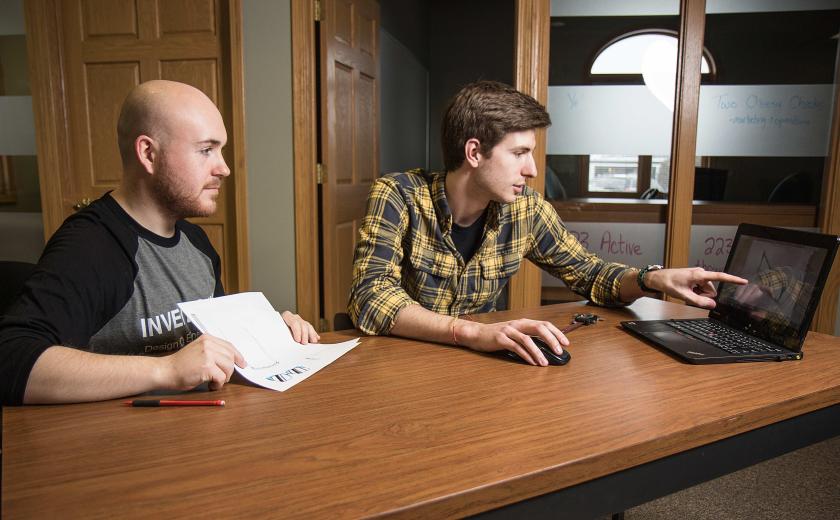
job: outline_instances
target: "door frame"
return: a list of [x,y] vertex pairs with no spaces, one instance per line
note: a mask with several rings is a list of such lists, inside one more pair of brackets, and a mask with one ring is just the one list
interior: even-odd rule
[[316,16],[316,4],[320,8],[319,0],[291,0],[292,74],[292,94],[295,231],[296,312],[312,324],[318,324],[321,318],[319,258],[318,209],[318,184],[316,174],[318,143],[317,127],[318,129],[317,106],[319,102],[317,89],[319,66],[317,61],[316,22],[321,15]]
[[[518,90],[531,96],[544,106],[547,104],[549,68],[550,0],[517,0],[515,10],[514,87]],[[508,288],[508,309],[515,310],[541,306],[542,270],[530,262],[522,262],[520,270],[511,278]],[[536,145],[534,151],[535,164],[538,172],[545,172],[546,152],[546,129],[538,129],[536,133]],[[527,181],[527,186],[544,195],[545,183],[545,175],[539,175]]]
[[36,132],[36,144],[42,215],[44,227],[45,241],[56,231],[65,218],[63,212],[62,175],[70,171],[69,156],[69,130],[67,126],[66,101],[62,73],[61,34],[58,16],[61,7],[56,0],[31,0],[24,3],[28,60],[33,109]]

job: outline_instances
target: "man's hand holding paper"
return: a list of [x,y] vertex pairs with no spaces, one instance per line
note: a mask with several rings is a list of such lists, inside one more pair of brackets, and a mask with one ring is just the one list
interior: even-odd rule
[[165,368],[161,386],[172,386],[178,390],[189,390],[203,383],[209,383],[210,390],[217,390],[230,380],[235,366],[244,367],[248,365],[242,355],[230,342],[213,336],[209,334],[205,334],[200,337],[179,351],[169,356],[160,358],[164,364]]
[[261,293],[243,293],[234,295],[179,304],[185,315],[203,332],[230,342],[241,354],[248,366],[235,366],[235,370],[248,380],[258,385],[282,391],[305,379],[335,360],[358,344],[358,339],[331,345],[309,345],[296,341],[294,335],[306,342],[320,339],[312,327],[298,316],[291,313],[284,317],[277,313]]

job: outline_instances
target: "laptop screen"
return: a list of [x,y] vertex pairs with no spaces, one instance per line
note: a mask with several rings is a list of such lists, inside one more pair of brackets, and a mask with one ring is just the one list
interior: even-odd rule
[[[816,303],[814,296],[818,297],[825,277],[826,259],[830,252],[826,248],[767,237],[741,233],[734,245],[727,264],[726,272],[748,279],[750,284],[744,286],[722,283],[718,290],[717,306],[712,316],[740,329],[792,350],[798,350],[813,314]],[[796,234],[801,232],[789,231]]]

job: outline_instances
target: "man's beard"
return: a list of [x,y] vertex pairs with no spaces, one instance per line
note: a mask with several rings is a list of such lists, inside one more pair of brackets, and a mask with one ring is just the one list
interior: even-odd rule
[[[167,174],[163,176],[157,176],[152,185],[154,195],[160,206],[172,216],[177,219],[196,217],[207,217],[215,213],[217,202],[213,201],[212,207],[201,204],[203,190],[193,197],[186,188],[181,184],[176,176]],[[217,186],[215,183],[208,186]]]

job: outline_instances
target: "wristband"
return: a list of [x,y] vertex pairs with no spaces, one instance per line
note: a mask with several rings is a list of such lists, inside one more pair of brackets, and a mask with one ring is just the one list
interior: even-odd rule
[[467,321],[475,321],[469,316],[471,315],[463,315],[454,317],[451,323],[451,328],[453,343],[456,346],[460,346],[457,340],[456,331],[457,319],[461,318]]
[[450,324],[450,329],[451,331],[453,344],[456,346],[459,346],[456,335],[456,333],[455,329],[458,318],[458,316],[454,316],[451,321]]
[[647,266],[639,271],[637,277],[637,283],[639,287],[643,292],[656,293],[662,292],[649,288],[644,282],[644,276],[650,271],[660,270],[664,267],[661,265],[652,264]]

